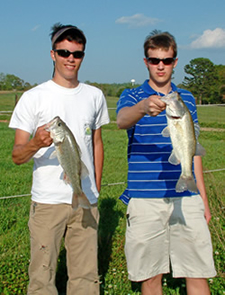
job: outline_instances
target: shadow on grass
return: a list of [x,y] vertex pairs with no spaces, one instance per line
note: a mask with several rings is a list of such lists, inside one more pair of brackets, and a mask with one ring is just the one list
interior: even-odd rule
[[98,245],[99,249],[98,258],[99,271],[100,279],[102,283],[103,286],[104,284],[104,279],[109,267],[110,259],[112,251],[112,238],[117,227],[119,222],[119,218],[123,216],[123,212],[116,209],[115,208],[116,202],[118,202],[114,199],[109,197],[101,200],[99,207],[100,216],[98,236]]
[[[99,250],[98,256],[99,274],[101,283],[104,283],[104,277],[108,270],[112,249],[112,238],[114,234],[115,230],[118,225],[120,216],[123,216],[123,212],[115,208],[116,203],[117,201],[109,197],[102,199],[99,203],[99,210],[100,216],[98,232],[98,246]],[[63,243],[62,245],[60,253],[58,260],[58,266],[56,276],[56,286],[60,295],[66,294],[66,285],[68,277],[67,278],[66,257],[66,251]]]
[[64,247],[64,242],[63,245],[61,249],[60,254],[58,258],[58,264],[56,276],[56,286],[58,290],[59,294],[60,295],[66,295],[66,286],[68,278],[67,274],[66,259],[66,251]]
[[[164,291],[164,294],[173,294],[186,295],[186,283],[184,278],[173,278],[171,273],[169,273],[163,275],[162,283]],[[141,283],[135,282],[131,282],[131,288],[133,292],[141,292]],[[170,291],[167,290],[169,289]],[[175,291],[176,293],[173,292]],[[168,293],[169,292],[171,293]]]

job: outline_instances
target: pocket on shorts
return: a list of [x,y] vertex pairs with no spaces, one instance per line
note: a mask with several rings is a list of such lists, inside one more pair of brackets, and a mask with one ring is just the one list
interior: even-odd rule
[[196,196],[186,197],[184,198],[182,202],[183,203],[182,205],[184,213],[186,216],[192,219],[195,219],[204,218],[204,213],[205,209],[203,201],[200,195],[194,195]]
[[197,195],[196,198],[197,198],[199,202],[199,206],[200,210],[204,213],[205,209],[204,203],[202,197],[199,195]]

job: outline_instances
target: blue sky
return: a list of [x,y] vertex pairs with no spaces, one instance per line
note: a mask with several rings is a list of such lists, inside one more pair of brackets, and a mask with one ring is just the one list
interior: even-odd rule
[[170,1],[166,0],[157,1],[143,0],[67,0],[63,1],[53,0],[0,0],[0,50],[1,54],[0,61],[0,73],[13,74],[32,84],[44,82],[52,77],[52,61],[50,57],[50,30],[53,24],[58,22],[75,25],[84,31],[87,38],[87,44],[86,55],[79,73],[79,80],[83,82],[88,81],[102,83],[119,83],[130,82],[132,78],[139,84],[149,77],[143,61],[143,45],[145,38],[152,30],[157,29],[164,31],[168,31],[175,36],[178,46],[178,65],[175,71],[174,78],[174,83],[182,83],[185,74],[183,68],[192,59],[200,57],[209,58],[214,64],[225,64],[225,0],[191,0],[187,1],[175,0]]

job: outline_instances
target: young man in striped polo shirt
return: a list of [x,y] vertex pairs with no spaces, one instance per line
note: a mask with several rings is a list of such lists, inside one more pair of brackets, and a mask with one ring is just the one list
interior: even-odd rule
[[189,109],[194,123],[198,123],[195,100],[189,91],[177,88],[171,81],[173,71],[177,64],[177,46],[174,37],[167,32],[155,32],[146,38],[144,45],[145,56],[144,61],[150,76],[140,87],[126,90],[122,93],[117,106],[117,123],[119,128],[127,129],[128,139],[128,183],[127,188],[120,198],[127,206],[127,225],[125,251],[129,276],[130,281],[142,282],[142,295],[162,295],[162,277],[164,273],[170,272],[170,264],[173,272],[173,277],[186,277],[187,294],[191,295],[198,294],[210,294],[206,278],[216,276],[212,254],[212,248],[210,234],[207,225],[211,218],[203,177],[201,156],[195,156],[193,168],[199,193],[185,191],[180,193],[176,192],[175,187],[181,172],[181,165],[171,165],[168,160],[172,150],[171,137],[163,137],[162,132],[167,125],[166,113],[165,111],[166,105],[160,98],[174,91],[177,91]]

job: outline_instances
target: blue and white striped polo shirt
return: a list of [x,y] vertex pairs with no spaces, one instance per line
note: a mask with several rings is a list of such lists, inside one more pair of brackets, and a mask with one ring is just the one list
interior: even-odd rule
[[[164,111],[157,116],[153,117],[146,115],[141,119],[134,126],[127,130],[128,138],[128,171],[127,188],[119,198],[126,204],[128,204],[130,198],[162,198],[188,196],[194,195],[196,194],[188,191],[182,193],[178,193],[174,190],[181,173],[181,165],[173,165],[168,162],[172,149],[170,137],[162,137],[162,131],[167,125],[166,112]],[[151,95],[158,95],[163,96],[163,94],[157,92],[150,87],[147,79],[142,86],[132,89],[128,89],[123,92],[117,104],[117,113],[124,107],[130,107],[147,98]],[[198,123],[195,99],[189,91],[177,88],[175,84],[171,83],[172,91],[177,91],[180,95],[187,106],[192,116],[194,123]]]

